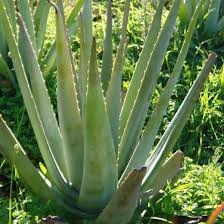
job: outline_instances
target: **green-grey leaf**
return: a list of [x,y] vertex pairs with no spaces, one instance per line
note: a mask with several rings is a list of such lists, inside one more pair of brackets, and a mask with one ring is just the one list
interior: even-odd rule
[[[49,73],[52,70],[56,68],[55,63],[56,65],[56,46],[55,41],[53,41],[42,61],[41,64],[41,69],[43,72],[43,76],[46,77]],[[72,9],[67,19],[66,20],[66,26],[68,30],[68,37],[71,38],[77,32],[78,28],[78,24],[77,17],[85,0],[79,0]]]
[[12,30],[15,36],[17,36],[16,21],[16,16],[15,5],[14,0],[7,0],[9,1],[5,1],[5,6],[7,14],[8,15]]
[[132,217],[135,210],[136,209],[139,198],[139,193],[142,180],[144,177],[146,170],[145,166],[139,170],[133,170],[129,175],[119,187],[112,197],[110,201],[106,207],[99,216],[96,221],[96,224],[125,224],[129,222]]
[[167,184],[174,180],[181,171],[183,167],[184,158],[184,154],[180,151],[177,151],[165,162],[159,170],[157,177],[150,187],[150,185],[148,185],[148,190],[152,188],[151,197],[155,197],[158,193],[159,195],[160,190],[164,189]]
[[201,0],[193,15],[190,23],[181,49],[173,70],[167,83],[159,99],[145,128],[143,132],[140,140],[137,145],[127,166],[124,173],[122,178],[129,173],[132,169],[140,167],[144,165],[152,148],[158,131],[161,123],[166,112],[171,97],[175,86],[179,78],[187,53],[195,27],[197,23],[197,19],[201,9],[201,7],[205,0]]
[[8,59],[8,47],[6,38],[4,29],[3,28],[1,18],[0,19],[0,52],[2,59],[3,61],[4,59],[4,61]]
[[122,71],[123,61],[124,61],[123,57],[125,57],[124,52],[125,51],[126,35],[129,15],[130,5],[130,0],[126,0],[123,18],[121,34],[121,39],[118,48],[116,57],[112,71],[111,77],[108,88],[106,94],[106,100],[108,113],[112,132],[115,147],[116,151],[118,151],[119,135],[119,118],[121,107],[121,94],[120,96],[121,91]]
[[119,159],[118,163],[119,167],[119,175],[121,175],[125,168],[130,158],[136,144],[140,136],[141,131],[144,124],[144,122],[152,95],[156,86],[156,84],[162,64],[172,33],[175,24],[180,3],[180,0],[175,0],[164,25],[153,51],[144,76],[143,80],[133,107],[132,111],[130,111],[130,115],[121,140],[119,148]]
[[69,197],[64,195],[54,187],[50,181],[35,167],[29,159],[21,146],[5,122],[0,114],[0,153],[15,165],[15,166],[18,171],[20,176],[24,181],[31,189],[35,193],[40,197],[46,200],[50,200],[55,201],[67,211],[79,217],[92,218],[96,216],[95,214],[89,214],[83,211],[76,207],[74,201]]
[[218,28],[218,25],[219,15],[221,0],[211,0],[210,2],[208,16],[205,22],[204,30],[205,34],[205,35],[209,36],[213,35],[217,32]]
[[122,136],[129,116],[140,87],[141,85],[142,78],[144,77],[144,73],[146,68],[155,44],[160,30],[161,24],[161,20],[164,2],[164,0],[161,0],[158,6],[153,20],[147,36],[141,53],[131,80],[129,88],[122,107],[120,118],[120,136]]
[[113,56],[112,37],[112,4],[111,0],[108,0],[107,3],[107,17],[106,28],[105,33],[103,58],[101,76],[102,85],[104,92],[105,93],[106,93],[111,75],[113,63]]
[[50,149],[51,148],[55,158],[59,166],[65,177],[68,177],[67,171],[66,169],[64,156],[63,152],[62,139],[61,135],[55,115],[48,93],[38,62],[37,57],[34,51],[33,46],[21,17],[18,15],[18,23],[20,28],[19,32],[19,36],[23,39],[22,43],[23,51],[26,53],[22,57],[23,63],[27,65],[27,74],[30,79],[30,84],[31,88],[37,108],[45,133]]
[[81,189],[80,192],[79,203],[81,207],[88,211],[95,212],[99,211],[104,208],[117,186],[117,167],[115,150],[114,148],[111,131],[102,89],[100,77],[97,70],[96,47],[95,38],[92,44],[92,51],[91,56],[88,82],[88,86],[85,111],[84,116],[84,169]]
[[26,26],[28,32],[30,36],[30,38],[34,47],[35,51],[37,50],[36,44],[36,40],[34,28],[32,13],[29,5],[29,1],[27,0],[17,0],[16,2],[18,10],[21,15]]
[[66,28],[64,22],[64,20],[59,7],[55,6],[56,12],[56,41],[57,63],[57,104],[58,110],[59,126],[61,131],[62,137],[63,149],[67,167],[67,171],[69,179],[75,188],[79,191],[81,183],[83,168],[83,130],[77,98],[77,93],[76,91],[74,78],[75,76],[74,72],[72,59],[71,54],[68,44],[68,38],[66,32]]
[[2,17],[3,25],[5,30],[8,43],[16,74],[26,108],[32,125],[37,141],[42,154],[50,176],[63,192],[70,192],[66,186],[66,182],[55,161],[55,159],[49,146],[42,126],[36,106],[26,75],[22,62],[19,52],[18,48],[12,28],[10,24],[9,18],[7,16],[5,6],[5,0],[1,0],[0,3],[0,14]]
[[43,1],[38,1],[37,5],[36,5],[33,17],[34,19],[34,26],[36,37],[36,42],[38,55],[42,54],[41,53],[41,50],[43,46],[44,42],[45,35],[47,26],[48,17],[49,13],[50,5],[47,0],[41,0]]
[[147,168],[147,172],[143,182],[142,192],[148,189],[148,186],[151,186],[158,174],[160,168],[168,155],[172,150],[188,118],[188,117],[192,110],[196,101],[197,100],[205,82],[211,70],[216,59],[216,54],[212,53],[198,76],[178,110],[171,122],[164,133],[156,147],[154,152],[147,161],[146,164]]
[[37,170],[29,159],[14,135],[13,134],[3,119],[1,115],[0,116],[0,151],[9,161],[13,161],[16,167],[19,172],[19,174],[26,183],[31,187],[32,191],[39,195],[45,199],[54,198],[54,193],[51,184],[47,178],[43,176],[40,171]]
[[82,11],[80,15],[80,61],[79,66],[78,81],[80,92],[81,110],[81,114],[85,113],[83,112],[84,108],[86,96],[87,88],[87,79],[88,75],[89,61],[91,52],[92,36],[92,11],[91,0],[88,0],[84,3]]

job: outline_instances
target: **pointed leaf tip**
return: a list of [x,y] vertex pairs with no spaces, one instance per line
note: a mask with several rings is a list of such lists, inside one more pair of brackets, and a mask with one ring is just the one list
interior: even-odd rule
[[95,224],[117,224],[117,223],[121,224],[125,224],[129,222],[132,217],[135,210],[136,209],[139,198],[139,193],[141,184],[146,172],[146,167],[143,167],[139,169],[134,169],[128,176],[113,195],[110,202],[108,204],[97,219]]
[[108,117],[102,89],[100,76],[98,72],[97,63],[96,44],[95,37],[91,38],[92,42],[91,50],[89,71],[87,91],[83,117],[84,125],[84,169],[80,193],[79,202],[80,207],[92,212],[97,212],[102,210],[110,199],[112,194],[116,191],[117,185],[117,167],[116,156],[112,136]]

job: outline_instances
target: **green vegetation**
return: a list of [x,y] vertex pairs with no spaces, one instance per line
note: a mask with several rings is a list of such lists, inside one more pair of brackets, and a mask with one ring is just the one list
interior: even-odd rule
[[[224,201],[223,187],[224,181],[223,173],[221,169],[221,165],[217,163],[217,157],[208,165],[201,166],[193,164],[191,159],[187,158],[185,161],[184,174],[174,185],[169,187],[163,192],[163,196],[157,203],[154,207],[155,213],[165,217],[166,218],[170,216],[172,218],[173,214],[179,215],[196,216],[210,215],[213,210],[220,204]],[[218,223],[223,223],[223,214],[220,218]]]
[[[186,155],[192,157],[194,162],[186,160],[184,171],[175,185],[169,185],[162,193],[159,201],[148,206],[147,212],[142,219],[137,210],[132,223],[155,223],[151,216],[162,217],[166,219],[171,219],[173,215],[208,215],[223,199],[222,175],[221,166],[217,163],[217,159],[211,159],[214,154],[218,153],[219,162],[223,161],[222,153],[223,147],[223,108],[222,59],[219,55],[222,51],[218,37],[211,39],[207,42],[200,43],[196,34],[193,38],[178,81],[175,87],[167,109],[167,113],[155,138],[155,147],[169,126],[170,122],[181,104],[197,75],[201,71],[210,52],[214,49],[218,55],[218,62],[203,90],[195,107],[180,137],[173,149],[181,149]],[[6,161],[3,160],[0,171],[4,178],[0,187],[0,192],[5,192],[5,197],[0,199],[0,221],[7,223],[10,217],[20,223],[38,223],[41,218],[50,214],[68,218],[68,214],[51,204],[41,201],[26,191],[20,180],[22,176],[17,173],[18,169],[13,169],[13,176]],[[0,89],[0,110],[8,125],[13,131],[34,164],[46,175],[46,169],[44,163],[40,155],[38,145],[30,124],[20,91],[4,88]],[[149,3],[141,4],[140,0],[132,0],[130,4],[130,13],[127,31],[128,43],[122,71],[123,79],[122,91],[124,96],[128,87],[132,85],[130,81],[150,24],[152,23],[152,16],[154,12]],[[161,71],[155,91],[152,97],[145,124],[149,121],[155,107],[175,65],[186,33],[182,33],[175,30],[163,62]],[[97,45],[97,52],[99,68],[103,67],[104,55],[103,44],[104,46],[105,18],[107,5],[105,1],[95,1],[93,5],[93,21]],[[113,33],[112,38],[113,60],[116,55],[120,39],[121,17],[123,13],[123,1],[113,2]],[[54,65],[47,72],[46,84],[55,110],[57,110],[56,75]],[[47,36],[40,60],[42,62],[54,38],[55,25],[54,16],[54,10],[51,10],[49,20],[50,27],[47,31]],[[71,39],[75,66],[79,66],[80,40],[79,33]],[[161,24],[164,24],[168,11],[164,10]],[[67,9],[71,9],[69,1],[66,1],[66,15],[68,15]],[[10,183],[13,183],[12,188],[10,197]],[[200,178],[197,171],[201,174],[205,178]],[[210,164],[201,166],[194,163],[203,164]],[[198,183],[198,185],[193,185],[189,182]],[[221,217],[218,223],[223,223]],[[183,155],[177,152],[178,157]],[[105,90],[107,85],[102,85]],[[8,210],[7,206],[13,208]],[[213,179],[211,173],[215,175]],[[11,202],[7,202],[9,197]],[[177,202],[176,198],[181,198]],[[177,190],[183,188],[183,191]],[[165,186],[166,182],[161,186]]]
[[[224,32],[224,1],[222,0],[206,0],[203,5],[201,9],[200,16],[198,22],[198,30],[199,34],[202,39],[210,38],[215,35],[219,33]],[[180,9],[179,14],[180,22],[183,26],[184,25],[188,24],[199,1],[200,0],[192,1],[185,1],[183,0]]]
[[[37,58],[41,55],[43,47],[45,36],[47,25],[47,21],[50,7],[47,1],[40,1],[36,4],[31,7],[30,6],[28,1],[18,1],[15,3],[12,1],[7,1],[7,13],[11,24],[11,28],[13,33],[16,38],[20,39],[17,32],[16,23],[16,11],[14,10],[15,6],[20,11],[28,32],[34,45],[34,41],[35,43],[34,47],[36,52]],[[0,52],[0,75],[8,79],[15,88],[17,84],[15,75],[13,70],[11,58],[9,56],[9,48],[6,34],[3,25],[3,19],[1,19],[0,24],[0,37],[1,41]],[[18,39],[18,45],[22,51],[23,43]]]

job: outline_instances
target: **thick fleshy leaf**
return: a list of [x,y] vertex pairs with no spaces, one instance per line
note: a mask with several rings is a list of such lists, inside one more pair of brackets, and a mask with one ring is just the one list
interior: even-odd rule
[[86,106],[84,110],[84,160],[83,176],[81,190],[80,189],[79,205],[87,211],[98,212],[103,209],[116,189],[117,185],[117,170],[116,155],[113,143],[111,131],[102,89],[100,77],[97,70],[96,47],[95,38],[92,44],[92,50],[90,64],[87,95],[86,102]]
[[26,75],[15,39],[10,23],[9,19],[6,13],[5,4],[5,0],[1,0],[0,3],[0,15],[2,19],[4,28],[5,30],[13,64],[15,69],[18,82],[28,114],[35,134],[38,144],[46,164],[48,171],[50,177],[54,182],[61,190],[61,191],[66,192],[71,196],[69,193],[70,191],[67,186],[64,178],[57,164],[47,141],[45,133],[41,122],[39,116],[29,84]]
[[51,183],[32,163],[29,159],[21,146],[5,122],[0,114],[0,153],[11,162],[13,166],[15,166],[18,171],[20,176],[26,184],[30,187],[32,191],[40,197],[46,200],[51,200],[57,202],[61,206],[67,211],[72,214],[76,215],[77,217],[92,218],[96,216],[95,214],[89,214],[75,207],[75,202],[71,198],[64,195],[54,187]]
[[146,163],[147,168],[147,172],[143,182],[142,192],[148,189],[148,186],[151,186],[155,180],[161,167],[169,153],[171,152],[191,112],[193,108],[195,103],[197,100],[205,82],[211,70],[216,59],[216,54],[212,53],[198,76],[178,110],[174,117],[161,138],[155,149],[155,150]]
[[[0,53],[2,56],[5,62],[7,63],[9,62],[8,51],[7,41],[4,28],[3,27],[2,22],[0,17]],[[5,7],[8,17],[10,21],[11,27],[15,36],[16,36],[16,18],[15,11],[14,2],[13,0],[9,0],[5,2]]]
[[83,22],[84,22],[84,26],[83,29],[84,35],[85,53],[86,57],[85,57],[89,62],[90,58],[92,45],[92,0],[86,0],[84,3],[82,13],[84,18],[85,18]]
[[130,5],[130,0],[126,0],[125,2],[125,6],[122,25],[121,36],[120,42],[118,48],[116,58],[113,67],[111,77],[108,88],[106,94],[106,100],[108,113],[112,132],[115,147],[116,151],[117,151],[119,139],[119,118],[121,107],[121,94],[120,96],[121,91],[122,71],[123,61],[124,61],[123,57],[125,57],[124,52],[125,51],[126,35],[129,15]]
[[89,65],[90,56],[91,52],[92,36],[92,8],[91,4],[92,0],[86,0],[83,6],[82,12],[80,15],[80,61],[79,66],[78,81],[80,92],[81,110],[81,114],[85,113],[84,112],[84,107],[86,98],[87,86],[87,81]]
[[139,198],[140,187],[146,171],[146,170],[145,166],[139,170],[133,170],[129,175],[119,187],[117,191],[115,192],[110,201],[106,207],[99,216],[96,221],[96,224],[125,224],[129,222],[132,217],[135,210],[136,209]]
[[148,190],[140,194],[140,198],[137,210],[138,213],[142,213],[142,212],[146,207],[149,202],[149,200],[151,204],[156,203],[163,194],[161,194],[161,190],[165,189],[167,185],[172,186],[178,178],[179,178],[183,171],[184,158],[184,154],[180,151],[177,151],[163,164],[158,173],[157,177],[150,187],[149,185]]
[[34,15],[33,16],[34,22],[34,26],[36,39],[36,43],[38,55],[42,54],[41,53],[41,50],[43,46],[44,42],[45,35],[47,26],[48,17],[49,13],[50,5],[47,0],[38,1],[36,6],[35,7]]
[[31,9],[29,5],[29,1],[27,0],[17,0],[16,3],[17,8],[25,24],[30,37],[32,43],[36,52],[37,49],[36,44],[36,40],[34,28],[33,19]]
[[103,58],[101,76],[102,86],[105,94],[107,90],[111,75],[113,63],[113,56],[112,37],[112,2],[111,0],[107,0],[107,15],[106,28],[105,33]]
[[118,163],[119,167],[119,175],[121,175],[125,168],[131,156],[135,146],[140,136],[141,131],[144,124],[145,119],[151,98],[155,88],[162,64],[172,33],[175,24],[180,3],[180,0],[175,0],[170,11],[167,19],[165,23],[158,39],[155,46],[143,78],[142,83],[137,95],[132,111],[130,111],[130,115],[122,137],[119,148],[119,159]]
[[85,1],[86,0],[77,0],[76,3],[69,14],[68,19],[67,17],[66,22],[67,26],[71,26],[73,24],[77,17],[80,12],[81,9]]
[[1,115],[0,116],[0,153],[11,162],[15,165],[19,173],[19,174],[25,182],[27,185],[28,183],[33,192],[46,199],[52,199],[54,196],[54,192],[52,188],[51,184],[44,175],[37,170],[29,159],[14,135],[13,134],[3,119]]
[[181,151],[177,151],[165,162],[159,170],[157,177],[150,187],[149,185],[147,190],[151,190],[152,188],[151,197],[155,197],[159,192],[165,188],[167,184],[172,182],[172,181],[176,179],[177,176],[181,171],[183,167],[184,159],[184,155]]
[[83,116],[84,110],[85,101],[86,95],[87,79],[88,75],[88,59],[86,58],[87,56],[85,53],[85,43],[84,24],[84,20],[83,15],[84,14],[80,13],[80,54],[79,67],[78,80],[78,84],[80,91],[80,102],[81,116]]
[[7,14],[8,15],[12,30],[15,36],[17,35],[16,22],[16,16],[15,5],[14,0],[7,0],[9,1],[5,1],[5,6]]
[[66,28],[64,23],[64,19],[59,8],[55,4],[56,14],[56,41],[57,63],[57,68],[58,72],[57,77],[57,102],[59,122],[59,126],[61,131],[64,155],[66,161],[68,177],[71,182],[76,189],[79,190],[81,183],[83,168],[83,129],[78,105],[76,89],[75,88],[74,76],[72,64],[72,60],[70,50],[68,46],[68,40],[66,32]]
[[161,20],[164,2],[164,0],[161,0],[158,6],[153,20],[147,36],[141,53],[131,80],[129,88],[122,107],[120,118],[120,136],[122,136],[129,116],[140,87],[141,85],[142,78],[144,77],[144,73],[146,68],[155,44],[160,30],[161,24]]
[[201,9],[201,7],[205,0],[201,0],[193,15],[190,23],[181,49],[173,70],[167,83],[159,99],[145,128],[143,132],[140,140],[135,149],[122,177],[123,178],[134,168],[142,167],[145,163],[152,148],[157,134],[162,121],[167,109],[171,97],[176,84],[179,78],[187,53],[195,27],[197,23],[197,19]]
[[[80,11],[85,0],[78,0],[74,7],[72,9],[67,19],[66,20],[66,26],[68,30],[68,37],[71,38],[77,32],[78,28],[78,24],[77,17]],[[53,41],[46,54],[42,62],[41,63],[41,69],[43,72],[43,76],[46,77],[50,72],[52,70],[56,68],[56,46],[55,41]]]
[[27,74],[30,80],[30,84],[36,106],[39,113],[40,119],[50,148],[51,148],[55,158],[59,166],[65,177],[68,177],[65,162],[62,143],[62,139],[61,135],[55,115],[52,104],[51,104],[47,89],[37,60],[37,57],[34,51],[33,46],[21,17],[18,15],[18,23],[20,28],[19,32],[19,36],[21,36],[22,40],[22,45],[19,46],[23,48],[24,55],[22,55],[23,64],[27,64]]

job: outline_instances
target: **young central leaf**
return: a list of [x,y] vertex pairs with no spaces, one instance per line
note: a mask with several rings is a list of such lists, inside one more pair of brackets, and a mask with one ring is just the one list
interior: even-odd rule
[[86,103],[84,111],[84,166],[82,183],[79,201],[81,207],[93,212],[98,211],[104,208],[117,186],[117,172],[116,155],[107,113],[100,79],[97,69],[96,54],[96,44],[94,38],[91,55],[90,66]]

